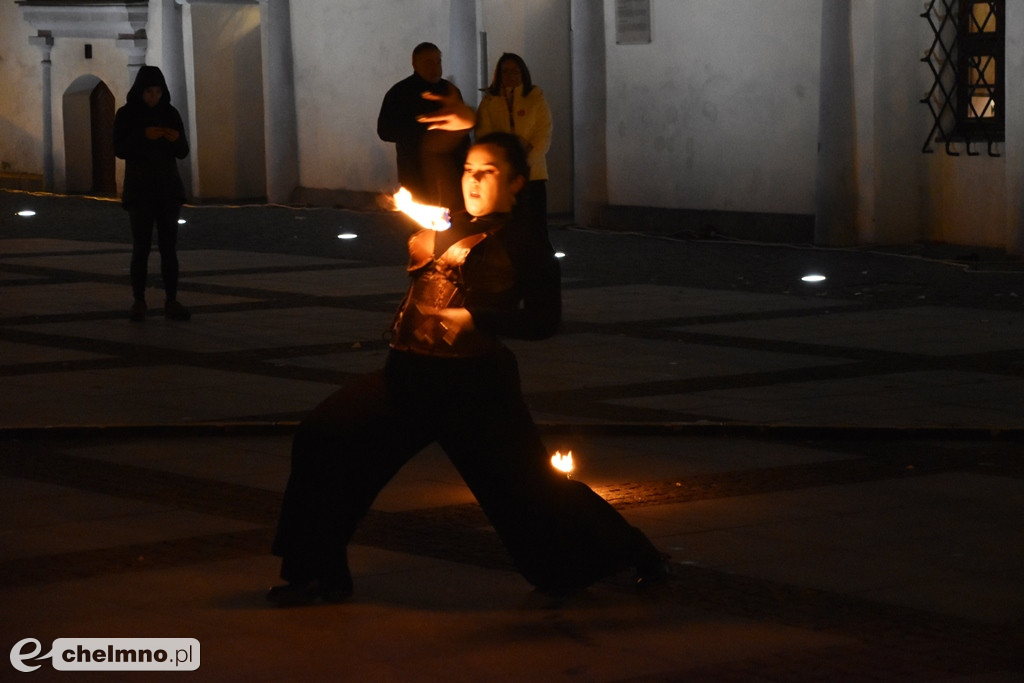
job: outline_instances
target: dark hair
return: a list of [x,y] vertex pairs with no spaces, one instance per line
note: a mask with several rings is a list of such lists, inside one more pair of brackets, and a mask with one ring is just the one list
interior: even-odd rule
[[422,53],[429,51],[433,51],[440,52],[440,49],[434,44],[430,42],[422,42],[415,47],[412,53],[413,59]]
[[501,93],[502,86],[501,81],[501,69],[505,61],[514,61],[520,69],[522,75],[523,95],[526,96],[534,88],[529,70],[523,58],[516,54],[506,52],[501,55],[496,65],[493,78],[491,84],[486,88],[486,92],[493,95],[497,95]]
[[498,147],[504,152],[505,158],[513,172],[513,181],[517,176],[529,180],[530,171],[526,152],[518,137],[514,134],[503,132],[492,132],[476,140],[473,147],[487,145]]

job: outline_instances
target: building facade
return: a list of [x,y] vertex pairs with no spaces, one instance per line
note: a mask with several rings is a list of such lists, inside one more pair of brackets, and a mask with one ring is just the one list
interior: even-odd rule
[[[161,66],[189,131],[193,152],[181,168],[195,202],[327,202],[361,206],[396,187],[393,147],[375,137],[376,115],[385,90],[411,72],[410,49],[426,39],[442,47],[445,73],[474,105],[502,51],[521,53],[551,104],[555,127],[549,162],[549,208],[583,224],[721,233],[767,241],[810,240],[823,245],[891,244],[930,241],[1024,249],[1024,14],[1021,3],[948,0],[552,0],[171,0],[56,2],[49,0],[0,0],[0,58],[5,86],[0,94],[0,177],[4,185],[73,193],[116,194],[124,169],[103,138],[141,63]],[[986,40],[996,25],[1001,51],[989,61],[955,65],[965,52],[947,47],[958,36]],[[998,118],[1000,133],[965,134],[955,86],[964,77],[980,106],[973,115],[982,126]],[[962,10],[976,21],[954,36]],[[985,100],[988,85],[999,91]]]

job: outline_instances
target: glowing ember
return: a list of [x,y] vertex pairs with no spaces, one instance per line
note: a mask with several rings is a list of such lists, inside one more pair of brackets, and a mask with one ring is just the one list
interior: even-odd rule
[[556,469],[567,474],[573,472],[574,466],[572,453],[570,450],[564,455],[557,451],[551,458],[552,466]]
[[450,211],[446,208],[421,204],[413,200],[410,192],[403,187],[392,196],[396,209],[406,214],[424,228],[437,231],[447,230],[450,226]]

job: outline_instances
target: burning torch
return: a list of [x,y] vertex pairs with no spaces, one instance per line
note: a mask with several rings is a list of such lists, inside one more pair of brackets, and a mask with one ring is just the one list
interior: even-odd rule
[[552,467],[561,472],[565,473],[567,477],[571,477],[574,466],[572,451],[568,451],[564,454],[557,450],[551,458],[551,463]]
[[410,192],[402,186],[392,197],[396,210],[403,212],[417,223],[424,228],[440,232],[449,229],[451,225],[449,208],[427,205],[414,201]]

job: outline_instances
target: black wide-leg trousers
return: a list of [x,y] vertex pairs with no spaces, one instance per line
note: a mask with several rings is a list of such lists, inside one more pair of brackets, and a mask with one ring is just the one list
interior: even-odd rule
[[384,369],[360,378],[327,398],[301,424],[293,441],[292,466],[272,552],[282,558],[282,578],[288,581],[315,579],[331,581],[347,576],[346,546],[379,492],[407,461],[433,441],[439,443],[473,493],[524,577],[543,590],[562,591],[582,588],[603,577],[650,559],[656,551],[646,537],[587,486],[555,471],[521,393],[517,364],[512,352],[504,349],[480,358],[439,359],[392,351]]

